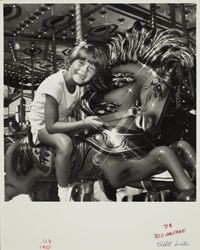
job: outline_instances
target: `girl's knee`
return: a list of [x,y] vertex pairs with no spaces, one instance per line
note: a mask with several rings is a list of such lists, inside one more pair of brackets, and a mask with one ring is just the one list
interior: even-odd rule
[[72,153],[73,147],[73,142],[71,138],[67,135],[63,134],[64,135],[59,135],[56,143],[56,150],[63,153],[70,154]]

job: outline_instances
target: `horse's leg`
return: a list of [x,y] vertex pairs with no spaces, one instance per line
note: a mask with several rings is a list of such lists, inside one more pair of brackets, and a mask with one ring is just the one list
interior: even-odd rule
[[176,187],[181,190],[190,190],[194,188],[194,186],[185,173],[175,153],[169,148],[165,146],[161,146],[152,150],[148,155],[143,158],[137,159],[131,159],[127,160],[117,159],[113,157],[107,156],[100,154],[95,157],[95,161],[97,165],[101,168],[108,179],[114,187],[118,188],[138,180],[143,180],[161,170],[168,170],[173,177],[175,182]]
[[190,144],[187,142],[182,140],[177,142],[176,142],[171,145],[170,144],[170,148],[174,150],[178,155],[180,152],[181,156],[183,156],[184,157],[186,161],[188,161],[190,165],[194,168],[195,168],[196,164],[196,154],[194,150]]
[[10,200],[14,197],[20,194],[19,190],[18,190],[14,187],[8,184],[6,184],[5,187],[5,201],[9,201]]
[[180,160],[181,158],[181,162],[183,162],[183,165],[186,170],[192,181],[195,181],[196,175],[196,154],[193,148],[188,142],[181,140],[182,141],[175,142],[171,145],[170,146],[170,147],[177,155]]

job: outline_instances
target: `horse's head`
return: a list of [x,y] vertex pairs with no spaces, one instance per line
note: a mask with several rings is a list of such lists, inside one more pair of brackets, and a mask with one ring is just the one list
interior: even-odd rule
[[188,93],[191,93],[191,85],[189,69],[192,64],[192,57],[188,52],[185,57],[180,60],[172,60],[168,65],[167,63],[163,66],[158,66],[155,70],[151,70],[153,77],[150,77],[149,80],[144,83],[141,89],[140,94],[139,101],[138,110],[135,121],[136,126],[148,132],[153,133],[158,130],[161,124],[162,118],[166,115],[166,111],[168,104],[172,103],[173,110],[181,108],[181,87],[188,89]]
[[[130,129],[135,129],[135,125],[144,130],[150,132],[156,129],[162,117],[165,113],[165,109],[167,105],[172,88],[178,90],[182,84],[183,80],[180,74],[176,72],[176,68],[181,67],[181,73],[185,72],[193,67],[194,53],[188,46],[187,39],[182,31],[175,29],[171,29],[155,31],[145,26],[139,25],[137,21],[131,30],[126,31],[124,34],[118,33],[113,37],[111,37],[110,41],[106,46],[109,62],[112,82],[111,80],[104,80],[96,81],[91,85],[98,94],[94,95],[89,94],[89,97],[84,108],[90,115],[94,113],[94,107],[99,106],[98,114],[103,115],[110,112],[123,111],[126,113],[120,113],[121,117],[119,117],[120,123],[117,121],[118,126],[124,126]],[[134,124],[131,119],[123,119],[131,112],[126,112],[133,107],[134,111],[132,115],[135,117],[135,110],[138,110]],[[118,72],[124,74],[123,79],[118,76]],[[98,90],[103,92],[103,97],[98,92]],[[138,99],[140,99],[140,105],[136,104]],[[97,96],[104,100],[98,101]],[[114,89],[112,88],[117,86],[120,88]],[[116,119],[117,114],[113,115]],[[129,77],[130,73],[133,77]],[[140,98],[137,97],[140,93]]]
[[[183,74],[177,77],[178,74],[175,69],[180,67],[182,73],[190,69],[193,65],[194,58],[193,56],[194,52],[192,46],[188,47],[187,39],[182,31],[177,29],[171,29],[156,31],[144,26],[140,25],[136,22],[133,27],[132,31],[128,31],[124,34],[117,34],[115,37],[111,38],[111,42],[108,44],[109,52],[110,64],[114,65],[122,63],[124,65],[128,63],[135,62],[134,67],[136,70],[132,69],[135,74],[137,84],[134,86],[139,86],[138,90],[140,90],[140,106],[135,121],[136,125],[146,131],[152,131],[156,128],[165,112],[165,108],[171,92],[170,89],[174,89],[178,90],[183,83]],[[136,68],[139,64],[145,65],[150,72],[150,77],[148,70],[140,69],[140,67]]]
[[170,71],[166,73],[165,77],[160,77],[155,73],[152,70],[152,75],[154,75],[153,79],[145,82],[145,83],[141,89],[139,100],[140,105],[139,106],[137,115],[135,121],[135,123],[137,127],[142,129],[145,131],[152,132],[156,129],[157,129],[160,123],[168,103],[172,87],[174,90],[176,85],[172,85],[171,82],[170,76],[172,71],[172,68]]

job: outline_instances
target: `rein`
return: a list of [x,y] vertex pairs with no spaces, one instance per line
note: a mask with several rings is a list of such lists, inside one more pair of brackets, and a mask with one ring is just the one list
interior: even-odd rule
[[124,119],[130,117],[135,117],[138,112],[138,108],[136,107],[132,107],[134,108],[131,108],[127,110],[123,111],[119,111],[112,113],[104,115],[100,117],[104,122],[106,122]]

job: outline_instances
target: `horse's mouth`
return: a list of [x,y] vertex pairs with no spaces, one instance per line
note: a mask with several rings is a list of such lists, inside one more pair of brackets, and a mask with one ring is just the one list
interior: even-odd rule
[[145,116],[141,114],[142,115],[138,116],[135,120],[135,123],[137,127],[144,130],[145,131],[149,130],[153,125],[153,118],[149,116]]

